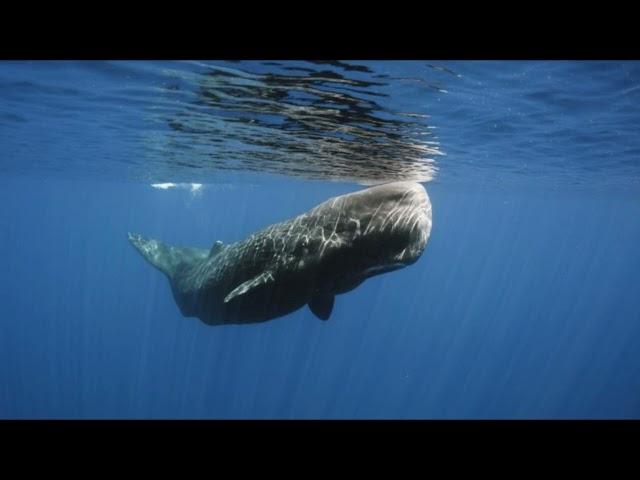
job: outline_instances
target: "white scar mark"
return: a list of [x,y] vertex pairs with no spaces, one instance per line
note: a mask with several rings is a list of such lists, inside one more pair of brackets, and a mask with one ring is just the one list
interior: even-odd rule
[[301,217],[297,217],[290,225],[288,230],[287,231],[286,235],[289,236],[294,228],[297,227],[300,221]]
[[333,229],[331,233],[328,238],[325,237],[324,228],[321,229],[322,237],[322,245],[319,254],[320,258],[322,258],[328,246],[339,246],[343,243],[341,237],[337,233],[338,226],[341,218],[341,210],[339,210],[337,217],[335,221]]
[[425,221],[428,226],[427,227],[428,232],[430,232],[432,225],[431,209],[432,210],[431,204],[429,204],[425,215]]
[[420,216],[418,215],[413,215],[411,216],[416,216],[416,218],[413,223],[412,228],[411,226],[410,232],[414,230],[418,225],[418,224],[421,220]]
[[406,248],[402,250],[396,257],[397,260],[403,260],[406,252]]
[[393,232],[402,219],[406,219],[408,220],[413,214],[409,215],[409,211],[410,212],[412,207],[406,207],[403,211],[398,214],[396,221],[392,224],[391,231]]
[[336,234],[337,229],[341,216],[341,212],[339,209],[338,214],[336,221],[334,225],[334,230],[333,228],[332,236]]
[[366,235],[369,231],[376,216],[382,206],[384,205],[385,201],[383,200],[379,205],[372,215],[370,219],[364,232],[364,235]]
[[354,238],[355,238],[361,235],[361,229],[360,220],[355,218],[349,218],[349,222],[352,222],[356,224],[356,228],[354,234]]
[[[404,203],[405,198],[413,191],[409,190],[408,189],[396,203],[394,208],[390,211],[382,223],[380,227],[381,232],[385,228],[386,224],[391,220],[396,212],[399,212],[399,220],[402,216],[403,210],[410,210],[413,208],[413,204],[408,205],[410,206],[405,206]],[[392,228],[393,231],[393,225]]]

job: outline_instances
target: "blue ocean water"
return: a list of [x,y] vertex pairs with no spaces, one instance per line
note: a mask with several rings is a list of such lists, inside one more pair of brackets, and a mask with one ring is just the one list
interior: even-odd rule
[[[639,418],[640,409],[640,62],[515,61],[169,62],[66,62],[0,62],[0,317],[0,418],[212,418],[216,419],[473,418]],[[216,240],[232,243],[267,225],[290,218],[334,196],[402,177],[424,183],[433,204],[433,231],[421,259],[412,266],[367,280],[354,291],[338,296],[331,319],[321,322],[306,308],[263,324],[213,326],[180,315],[165,277],[149,266],[127,242],[127,232],[136,232],[174,244],[207,248]]]

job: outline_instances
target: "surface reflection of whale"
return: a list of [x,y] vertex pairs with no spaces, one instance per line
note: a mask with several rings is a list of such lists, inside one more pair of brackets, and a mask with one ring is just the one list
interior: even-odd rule
[[212,325],[262,322],[291,313],[307,304],[317,317],[327,320],[331,314],[335,295],[351,291],[369,277],[401,268],[414,263],[423,252],[431,230],[431,204],[423,185],[411,182],[394,182],[331,198],[307,212],[290,220],[270,226],[237,243],[225,245],[218,241],[208,250],[185,247],[168,246],[159,241],[129,233],[129,240],[149,262],[168,276],[176,303],[184,316],[200,318],[204,322]]

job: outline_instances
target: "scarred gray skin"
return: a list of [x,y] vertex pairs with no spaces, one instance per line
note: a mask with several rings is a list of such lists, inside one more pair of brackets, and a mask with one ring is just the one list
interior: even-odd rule
[[393,182],[329,199],[307,212],[287,221],[272,225],[239,242],[225,246],[219,241],[209,250],[185,247],[168,246],[159,241],[129,233],[129,240],[148,261],[168,276],[176,303],[185,317],[197,317],[209,325],[256,323],[286,315],[308,304],[315,315],[324,320],[328,319],[332,311],[334,296],[350,291],[372,276],[402,268],[415,262],[422,254],[430,234],[432,222],[431,204],[423,185],[411,182]]

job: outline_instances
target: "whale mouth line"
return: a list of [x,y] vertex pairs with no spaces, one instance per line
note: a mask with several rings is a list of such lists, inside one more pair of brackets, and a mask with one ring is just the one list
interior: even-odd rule
[[367,268],[363,273],[366,276],[370,276],[389,272],[403,268],[408,265],[401,262],[394,262],[396,263],[385,264]]

